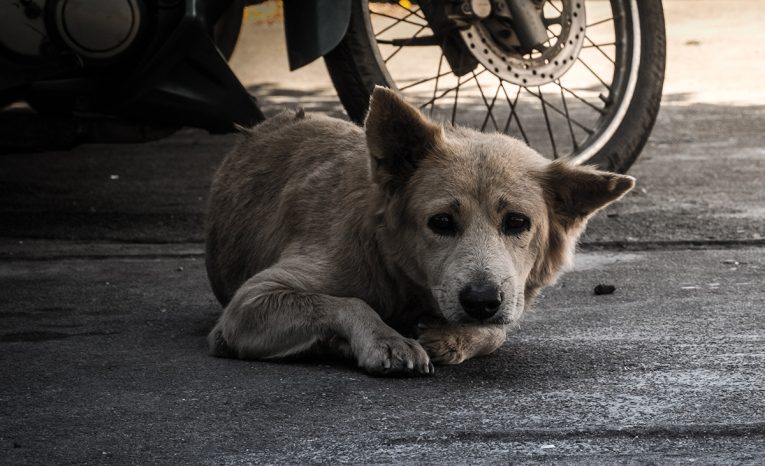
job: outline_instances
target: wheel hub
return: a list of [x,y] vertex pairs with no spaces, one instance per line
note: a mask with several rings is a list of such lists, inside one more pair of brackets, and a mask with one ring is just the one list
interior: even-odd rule
[[[545,10],[545,3],[534,0],[492,0],[492,14],[484,19],[472,22],[470,26],[458,31],[472,54],[486,69],[502,79],[521,86],[539,86],[560,78],[576,61],[585,38],[586,16],[583,0],[563,0],[560,12],[551,4],[554,15],[545,16],[551,9]],[[544,27],[546,38],[539,41],[540,29]]]

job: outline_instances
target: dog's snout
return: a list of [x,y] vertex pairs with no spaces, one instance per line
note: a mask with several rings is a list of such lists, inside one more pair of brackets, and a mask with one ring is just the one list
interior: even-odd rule
[[466,313],[475,318],[480,320],[484,320],[490,318],[498,311],[503,299],[503,294],[497,284],[490,282],[480,282],[466,285],[460,292],[459,299],[461,304]]

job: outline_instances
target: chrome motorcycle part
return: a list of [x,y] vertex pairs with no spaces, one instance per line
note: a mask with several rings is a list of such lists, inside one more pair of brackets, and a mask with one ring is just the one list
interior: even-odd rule
[[461,10],[464,15],[469,16],[473,16],[479,19],[485,19],[491,14],[492,8],[490,0],[464,0],[461,5]]
[[[495,14],[485,20],[473,23],[470,28],[458,32],[468,46],[471,53],[487,70],[504,80],[517,85],[538,86],[551,82],[563,75],[575,63],[585,39],[586,14],[583,1],[562,0],[562,11],[553,17],[545,17],[543,5],[539,5],[529,0],[500,0],[495,3]],[[552,37],[548,36],[547,31],[553,29],[553,25],[559,26],[559,32]]]

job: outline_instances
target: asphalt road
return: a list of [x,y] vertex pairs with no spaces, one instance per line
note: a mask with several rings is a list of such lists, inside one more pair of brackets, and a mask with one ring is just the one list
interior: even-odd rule
[[[591,223],[572,271],[550,287],[497,354],[452,367],[439,367],[432,378],[395,380],[368,377],[343,361],[305,360],[282,364],[215,359],[206,355],[204,337],[220,311],[204,274],[201,227],[211,173],[239,136],[214,136],[188,129],[161,141],[140,145],[88,145],[65,151],[0,155],[0,464],[136,463],[213,464],[336,462],[648,463],[761,464],[765,461],[765,305],[765,107],[760,71],[765,41],[757,2],[669,1],[667,5],[669,58],[665,101],[651,140],[630,173],[638,178],[638,188]],[[249,27],[232,62],[241,78],[259,94],[269,113],[292,102],[339,116],[342,112],[320,62],[287,77],[279,27]],[[749,46],[747,55],[734,46],[724,63],[698,60],[716,55],[721,32],[749,27],[750,35],[729,39]],[[613,295],[595,296],[591,290],[600,282],[617,286]]]

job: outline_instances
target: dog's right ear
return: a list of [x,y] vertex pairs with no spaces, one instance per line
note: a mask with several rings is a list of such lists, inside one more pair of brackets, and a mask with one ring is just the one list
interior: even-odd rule
[[371,98],[365,124],[367,143],[372,160],[372,168],[375,181],[385,189],[393,191],[400,189],[412,175],[422,160],[443,139],[443,131],[441,127],[427,119],[418,109],[407,103],[395,91],[376,85]]

